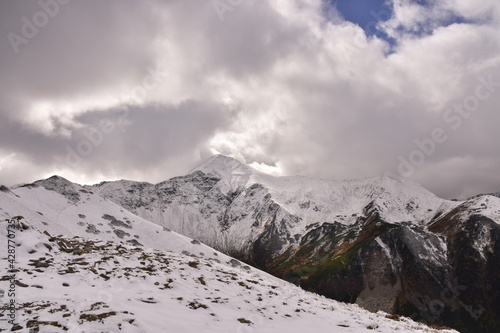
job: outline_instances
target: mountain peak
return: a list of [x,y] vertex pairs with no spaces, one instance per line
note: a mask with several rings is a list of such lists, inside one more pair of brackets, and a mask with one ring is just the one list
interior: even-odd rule
[[72,182],[60,176],[55,175],[51,177],[43,180],[36,181],[28,186],[36,185],[34,186],[40,186],[44,187],[47,191],[53,191],[62,195],[66,197],[69,201],[73,203],[77,203],[80,199],[80,192],[83,188],[79,185]]
[[75,185],[75,184],[65,178],[62,177],[57,175],[54,175],[46,179],[36,181],[32,184],[40,185],[45,187],[47,185],[53,185],[51,186],[57,185],[62,186]]
[[206,160],[202,165],[206,164],[217,163],[234,163],[245,164],[237,159],[223,154],[215,154]]
[[219,154],[211,157],[202,164],[190,172],[200,171],[206,174],[214,175],[222,180],[221,184],[225,184],[221,188],[222,192],[232,191],[247,185],[255,179],[254,175],[261,175],[260,172],[234,158]]
[[216,154],[208,159],[203,163],[190,172],[201,171],[205,173],[210,173],[218,175],[224,178],[224,177],[237,174],[240,175],[245,174],[249,175],[259,172],[254,169],[240,161],[234,158],[224,155],[220,154]]

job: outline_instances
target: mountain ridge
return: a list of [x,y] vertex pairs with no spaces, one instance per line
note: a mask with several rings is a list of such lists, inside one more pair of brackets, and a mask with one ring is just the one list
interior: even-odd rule
[[[358,180],[321,180],[298,176],[270,176],[223,155],[216,155],[187,174],[154,184],[121,180],[76,188],[58,178],[35,182],[46,190],[59,193],[72,205],[81,205],[89,201],[88,196],[111,203],[122,209],[143,220],[202,242],[220,251],[309,290],[341,301],[359,304],[372,311],[383,311],[407,316],[433,324],[452,326],[465,332],[474,332],[478,326],[485,332],[494,332],[500,317],[494,310],[500,304],[500,295],[476,288],[495,285],[500,265],[500,199],[486,196],[464,201],[452,201],[439,198],[415,182],[389,174]],[[19,195],[40,191],[27,185],[16,189]]]

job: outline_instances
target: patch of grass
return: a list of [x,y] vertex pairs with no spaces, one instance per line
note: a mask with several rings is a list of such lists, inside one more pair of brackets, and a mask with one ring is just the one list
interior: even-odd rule
[[91,322],[94,321],[101,321],[106,318],[117,315],[118,314],[114,311],[109,312],[100,314],[81,314],[79,319],[83,321],[83,320]]
[[400,321],[401,316],[396,314],[390,314],[386,315],[386,318],[391,319],[396,321]]
[[201,308],[204,309],[208,309],[208,306],[204,304],[200,303],[197,301],[193,301],[188,303],[188,307],[194,310]]
[[246,288],[247,289],[253,289],[251,287],[247,285],[243,282],[239,281],[241,282],[238,282],[239,285]]
[[109,308],[109,306],[108,306],[103,302],[98,302],[91,304],[90,309],[90,311],[98,310],[102,308]]
[[193,268],[198,269],[199,263],[200,262],[192,261],[188,263],[188,267],[189,266]]
[[26,325],[27,328],[34,328],[38,327],[42,325],[48,326],[52,326],[62,328],[62,325],[60,324],[56,321],[43,321],[33,320],[29,320]]
[[139,300],[145,303],[152,304],[156,304],[157,302],[158,301],[154,300],[154,298],[150,297],[146,299],[141,299]]
[[[170,289],[174,288],[170,285],[175,281],[170,278],[169,278],[166,283],[163,284],[163,287],[158,288],[161,290]],[[155,284],[156,286],[156,283]]]

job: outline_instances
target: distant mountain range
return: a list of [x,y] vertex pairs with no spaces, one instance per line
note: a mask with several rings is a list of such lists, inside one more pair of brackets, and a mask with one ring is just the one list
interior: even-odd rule
[[312,179],[304,177],[275,177],[257,171],[229,157],[217,154],[185,176],[173,178],[157,184],[122,180],[90,186],[81,186],[56,176],[27,185],[13,188],[0,187],[0,218],[21,215],[35,227],[53,234],[94,237],[107,241],[121,241],[133,246],[142,246],[194,255],[216,253],[210,247],[304,288],[336,300],[358,304],[367,309],[411,317],[429,324],[449,326],[463,332],[497,332],[500,324],[500,241],[500,198],[490,195],[483,195],[464,201],[452,201],[441,199],[412,181],[387,175],[362,180],[338,181]]

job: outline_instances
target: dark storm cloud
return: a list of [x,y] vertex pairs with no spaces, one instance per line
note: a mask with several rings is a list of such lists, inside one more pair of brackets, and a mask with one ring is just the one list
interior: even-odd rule
[[[142,2],[128,1],[117,2],[111,1],[70,1],[66,4],[60,4],[56,1],[16,1],[2,3],[0,13],[0,30],[2,34],[2,46],[0,50],[0,70],[2,74],[0,96],[2,103],[2,111],[17,119],[27,116],[30,100],[56,100],[81,97],[100,91],[106,91],[110,87],[122,84],[124,81],[137,79],[144,73],[144,68],[153,63],[153,57],[151,40],[159,26],[159,20],[154,13],[154,7],[149,7]],[[58,10],[54,17],[48,16],[47,24],[40,27],[35,26],[37,14],[45,12],[40,3],[58,4]],[[35,32],[26,42],[14,47],[7,37],[10,32],[23,38],[30,29],[25,28],[27,21],[36,28]]]
[[[83,115],[77,119],[83,126],[65,147],[63,164],[83,170],[88,173],[110,171],[116,174],[125,174],[129,171],[134,172],[141,172],[145,165],[157,172],[172,175],[180,170],[154,170],[158,166],[177,158],[184,157],[198,158],[196,152],[200,153],[208,148],[206,143],[215,130],[224,130],[230,123],[232,111],[218,105],[193,101],[187,101],[177,106],[159,105],[131,106],[116,110],[109,110],[105,112],[96,112]],[[160,178],[155,181],[165,180]]]
[[[177,158],[182,158],[188,161],[181,165],[187,168],[207,150],[206,142],[214,131],[223,129],[228,126],[232,111],[216,105],[205,104],[201,105],[194,101],[188,101],[178,106],[154,105],[124,107],[103,112],[89,112],[78,117],[80,128],[70,137],[49,137],[42,134],[27,130],[20,125],[7,120],[1,125],[0,138],[0,150],[13,151],[30,158],[31,162],[46,170],[56,169],[61,170],[69,169],[75,172],[90,175],[139,175],[147,168],[149,172],[146,179],[158,181],[182,173],[177,162],[171,162]],[[10,183],[19,183],[36,179],[40,175],[28,175],[20,171],[18,175],[8,175],[15,178],[3,178],[2,181]]]

